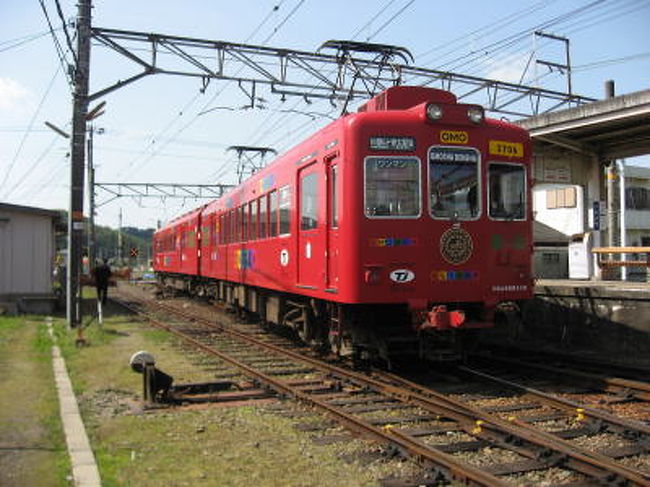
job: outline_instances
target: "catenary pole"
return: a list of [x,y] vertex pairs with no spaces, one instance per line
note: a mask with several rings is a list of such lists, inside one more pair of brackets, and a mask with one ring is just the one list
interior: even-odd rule
[[81,322],[82,315],[81,304],[81,290],[80,281],[84,223],[83,212],[86,133],[86,117],[88,109],[89,72],[90,56],[91,18],[92,0],[78,0],[77,27],[77,53],[74,80],[71,151],[70,198],[68,220],[68,248],[67,295],[66,302],[67,320],[70,327],[77,327]]
[[94,156],[93,152],[94,146],[94,132],[95,128],[91,124],[89,131],[89,135],[87,147],[88,182],[89,212],[88,253],[88,260],[91,269],[95,264],[95,261],[97,257],[95,250],[95,226],[94,222],[95,210],[95,179]]

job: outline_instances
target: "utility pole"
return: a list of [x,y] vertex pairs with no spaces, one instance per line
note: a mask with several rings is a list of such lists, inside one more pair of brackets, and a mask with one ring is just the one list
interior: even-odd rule
[[[616,191],[617,169],[615,161],[608,161],[607,168],[607,211],[608,233],[608,246],[612,247],[617,245],[617,221],[618,207],[616,199]],[[605,85],[605,97],[609,99],[615,96],[614,80],[608,80]]]
[[89,131],[89,136],[87,146],[88,174],[89,213],[88,251],[88,256],[89,264],[91,269],[94,267],[96,258],[97,258],[95,248],[95,227],[94,223],[95,211],[95,176],[93,147],[94,139],[94,128],[91,124]]
[[118,258],[118,265],[121,266],[123,265],[123,249],[122,251],[123,246],[122,223],[122,208],[120,208],[119,215],[118,241],[118,254],[117,252]]
[[[617,164],[615,160],[606,161],[607,207],[607,225],[608,247],[614,247],[620,244],[618,240],[619,218],[619,205],[616,183],[617,185],[618,175]],[[605,84],[605,98],[610,99],[615,96],[615,85],[613,80],[608,80]],[[611,273],[605,277],[612,280],[618,280],[620,276],[618,269],[611,271]],[[612,258],[618,260],[617,256],[610,254]]]
[[80,279],[84,223],[83,214],[85,158],[86,130],[86,118],[88,105],[91,23],[91,16],[92,0],[78,0],[77,29],[77,48],[74,81],[71,150],[70,201],[68,219],[68,247],[67,294],[66,300],[67,320],[70,327],[80,326],[82,316]]

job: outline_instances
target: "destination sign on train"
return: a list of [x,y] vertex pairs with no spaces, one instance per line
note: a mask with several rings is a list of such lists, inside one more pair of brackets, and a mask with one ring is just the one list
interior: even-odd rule
[[479,156],[477,152],[473,149],[451,148],[432,148],[429,154],[430,161],[443,162],[457,163],[478,162]]
[[411,137],[395,136],[372,136],[370,139],[370,150],[386,151],[388,150],[399,151],[415,151],[415,138]]

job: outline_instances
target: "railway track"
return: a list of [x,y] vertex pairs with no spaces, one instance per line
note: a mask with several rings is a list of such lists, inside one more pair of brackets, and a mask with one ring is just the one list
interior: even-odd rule
[[[480,355],[475,357],[476,362],[486,367],[525,371],[551,377],[564,383],[576,384],[582,387],[601,391],[610,397],[604,397],[603,401],[609,403],[635,401],[650,403],[650,385],[647,381],[650,375],[645,376],[646,381],[617,377],[612,375],[619,369],[606,364],[589,363],[586,372],[581,366],[583,362],[576,360],[577,364],[567,357],[562,360],[553,360],[549,355],[543,355],[538,360],[530,359],[513,358],[491,355]],[[642,370],[634,373],[635,377],[642,377]],[[628,374],[634,374],[628,367]]]
[[[426,472],[412,482],[426,484],[445,479],[480,485],[497,485],[509,483],[535,483],[545,479],[554,483],[611,483],[619,485],[650,485],[650,474],[622,464],[614,458],[634,454],[647,454],[649,430],[643,425],[600,414],[596,411],[581,411],[577,405],[561,401],[554,404],[556,416],[570,411],[578,425],[557,435],[534,427],[534,422],[515,416],[514,412],[530,410],[530,406],[498,410],[478,407],[436,392],[391,374],[379,372],[361,373],[309,354],[302,347],[289,348],[249,327],[243,330],[223,325],[165,303],[158,303],[156,313],[166,313],[165,322],[143,309],[143,301],[133,302],[133,296],[124,295],[131,303],[123,303],[147,317],[152,324],[165,329],[213,357],[235,368],[263,387],[282,397],[290,397],[316,408],[350,429],[384,445],[385,449],[415,459]],[[615,434],[628,438],[634,449],[607,453],[588,449],[566,440],[602,430],[603,425]],[[175,317],[173,323],[168,323],[170,314]],[[551,409],[548,401],[541,407]]]

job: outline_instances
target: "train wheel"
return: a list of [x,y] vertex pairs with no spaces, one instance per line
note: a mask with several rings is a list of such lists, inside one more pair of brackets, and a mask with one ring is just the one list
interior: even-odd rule
[[296,330],[301,340],[307,344],[313,344],[316,334],[315,332],[314,321],[306,309],[302,309],[301,320],[297,323]]
[[287,312],[283,319],[283,325],[293,329],[304,343],[311,345],[316,336],[316,331],[314,321],[310,314],[307,306],[295,303],[291,303],[291,308]]

